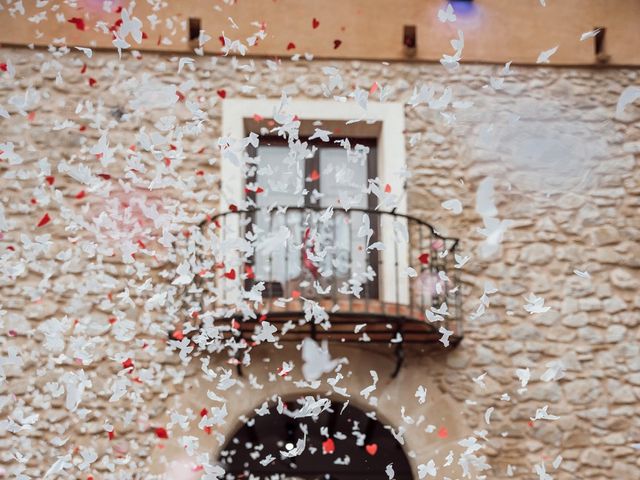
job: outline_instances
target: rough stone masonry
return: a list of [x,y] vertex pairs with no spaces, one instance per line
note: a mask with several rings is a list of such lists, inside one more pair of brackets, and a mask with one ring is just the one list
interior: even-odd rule
[[[11,142],[23,163],[0,160],[0,366],[7,379],[0,384],[0,477],[13,478],[20,472],[40,479],[58,458],[71,452],[73,465],[64,478],[148,478],[164,469],[162,440],[152,432],[169,420],[172,408],[193,418],[207,401],[200,360],[184,366],[176,353],[165,348],[166,334],[174,321],[175,290],[167,287],[165,299],[139,285],[147,278],[170,285],[175,268],[173,252],[156,242],[125,264],[118,248],[140,233],[154,230],[153,220],[141,212],[140,202],[177,217],[172,234],[178,236],[217,207],[220,181],[217,141],[221,134],[221,104],[228,98],[279,98],[283,90],[295,99],[321,99],[326,66],[337,66],[348,88],[369,89],[374,82],[391,88],[390,101],[406,103],[419,83],[452,90],[454,108],[444,113],[424,106],[405,106],[409,212],[435,225],[441,232],[461,238],[461,250],[472,258],[462,269],[465,337],[459,347],[445,355],[426,352],[409,358],[398,381],[380,381],[380,413],[395,427],[404,424],[398,408],[405,404],[407,416],[425,415],[430,423],[448,422],[449,441],[406,424],[407,450],[416,466],[431,455],[442,459],[462,436],[486,429],[487,446],[482,451],[493,468],[486,478],[537,478],[532,467],[562,455],[563,461],[553,476],[559,480],[640,478],[640,341],[640,106],[630,104],[619,118],[614,116],[616,101],[625,86],[638,83],[638,70],[514,67],[500,90],[488,86],[499,68],[469,64],[449,73],[439,65],[348,61],[281,61],[275,69],[264,68],[263,61],[203,57],[177,75],[177,58],[145,53],[143,60],[97,51],[90,60],[82,54],[3,48],[0,55],[16,67],[15,79],[0,73],[0,103],[12,116],[1,120],[0,144]],[[487,177],[494,178],[498,218],[511,221],[497,252],[485,258],[480,255],[482,220],[475,210],[477,186]],[[226,392],[230,401],[227,423],[211,435],[198,434],[214,460],[225,433],[231,433],[241,415],[246,415],[278,388],[253,392],[246,381]],[[131,107],[137,85],[176,86],[181,102],[148,110]],[[334,352],[352,358],[352,376],[343,383],[351,390],[370,383],[367,368],[357,365],[392,356],[389,352],[345,347]],[[167,160],[154,164],[137,158],[139,133],[166,135]],[[128,189],[122,180],[150,179],[166,167],[183,188]],[[522,298],[531,292],[544,298],[548,313],[528,315]],[[114,156],[112,163],[90,152],[106,130]],[[81,164],[86,164],[104,180],[99,191],[84,187]],[[539,379],[552,361],[562,361],[565,376],[549,383]],[[72,414],[62,388],[83,387],[82,401]],[[474,318],[487,282],[496,286],[486,313]],[[530,423],[530,417],[545,404],[560,420]],[[419,407],[413,395],[420,383],[438,400]],[[516,369],[529,367],[533,375],[521,395]],[[462,202],[463,212],[455,216],[440,204],[455,197]],[[135,364],[135,382],[121,373],[128,358]],[[213,355],[209,369],[229,368],[225,359]],[[273,354],[274,364],[297,353]],[[46,228],[36,226],[46,212],[51,219]],[[490,406],[496,408],[488,424],[483,416]],[[588,271],[590,279],[574,274],[574,270]],[[121,399],[119,382],[128,382]],[[187,434],[175,426],[175,438]],[[484,382],[472,381],[485,372]]]

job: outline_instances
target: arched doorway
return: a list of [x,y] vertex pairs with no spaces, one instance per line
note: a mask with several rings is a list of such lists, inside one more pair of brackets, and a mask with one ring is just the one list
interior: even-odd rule
[[[220,454],[219,461],[232,479],[289,480],[388,480],[391,468],[396,479],[409,480],[413,478],[409,461],[401,445],[381,422],[349,403],[331,402],[325,399],[318,400],[307,397],[292,401],[266,404],[235,433]],[[304,450],[297,456],[287,457],[304,443]],[[302,416],[309,412],[316,416]]]

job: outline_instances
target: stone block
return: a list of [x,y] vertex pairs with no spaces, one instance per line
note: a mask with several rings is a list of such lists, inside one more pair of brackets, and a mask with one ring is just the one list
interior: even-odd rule
[[604,300],[603,304],[605,312],[613,314],[626,310],[627,306],[626,302],[622,298],[618,297],[612,297]]
[[617,287],[623,289],[638,289],[640,285],[640,281],[639,279],[640,275],[636,272],[635,276],[628,271],[622,268],[616,268],[610,272],[610,279],[612,284]]
[[576,328],[586,326],[589,322],[589,317],[587,313],[583,312],[580,312],[572,315],[568,315],[562,320],[562,324],[569,327]]
[[554,255],[553,247],[544,243],[534,243],[526,246],[521,250],[520,260],[525,263],[532,265],[542,265],[546,264],[552,260]]
[[605,226],[598,227],[592,230],[590,237],[593,245],[597,246],[601,246],[613,244],[618,243],[621,239],[621,237],[618,229],[612,226],[608,225],[603,225]]
[[595,401],[602,395],[602,388],[599,381],[593,378],[576,380],[565,384],[564,383],[563,388],[565,396],[570,403],[577,405],[585,405]]

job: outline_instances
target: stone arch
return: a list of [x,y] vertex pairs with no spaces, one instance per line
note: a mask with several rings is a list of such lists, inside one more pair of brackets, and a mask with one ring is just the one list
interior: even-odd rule
[[[394,367],[393,349],[383,349],[373,345],[348,345],[330,344],[330,351],[333,358],[347,357],[350,361],[340,370],[344,377],[337,385],[348,389],[350,403],[366,412],[374,412],[381,423],[403,431],[404,450],[408,455],[414,477],[420,464],[433,458],[439,465],[445,463],[445,458],[452,449],[457,454],[461,449],[458,440],[472,434],[473,430],[461,415],[463,405],[458,396],[463,393],[440,388],[449,384],[446,364],[441,357],[412,352],[397,378],[390,377]],[[224,391],[217,389],[216,381],[208,382],[201,378],[200,362],[191,362],[188,367],[185,380],[164,406],[164,413],[157,417],[154,424],[162,425],[169,421],[168,412],[190,413],[196,420],[191,422],[187,430],[175,429],[162,447],[153,451],[152,472],[160,478],[174,480],[196,480],[200,477],[190,472],[197,463],[197,459],[186,454],[180,439],[184,435],[198,437],[200,452],[208,452],[210,462],[215,463],[221,451],[237,431],[262,403],[276,395],[286,400],[308,395],[327,397],[327,383],[317,390],[299,387],[300,352],[292,345],[284,345],[282,349],[257,348],[252,351],[252,363],[243,369],[243,377],[238,378],[239,383]],[[197,427],[197,418],[202,408],[223,405],[207,396],[209,391],[224,399],[227,413],[224,423],[214,428],[210,435]],[[225,355],[213,355],[209,368],[233,369]],[[293,374],[284,378],[277,375],[277,369],[283,361],[295,361]],[[371,370],[375,370],[379,377],[378,385],[367,400],[358,393],[372,384]],[[423,405],[419,404],[414,395],[418,385],[423,385],[428,391],[428,401]],[[449,435],[444,439],[436,433],[440,427],[446,427]],[[336,402],[348,399],[334,393],[328,397]],[[402,413],[415,419],[415,424],[408,425]],[[445,472],[454,479],[457,473],[452,467]]]
[[[228,473],[238,478],[249,475],[261,479],[323,479],[340,480],[357,479],[388,480],[387,466],[391,465],[396,478],[413,479],[411,464],[403,447],[376,414],[368,413],[350,401],[323,398],[317,403],[312,396],[287,399],[278,403],[270,401],[267,408],[252,416],[229,438],[218,459]],[[299,447],[303,448],[299,454],[288,458],[280,452],[293,452]],[[306,411],[311,410],[311,415],[301,416]]]

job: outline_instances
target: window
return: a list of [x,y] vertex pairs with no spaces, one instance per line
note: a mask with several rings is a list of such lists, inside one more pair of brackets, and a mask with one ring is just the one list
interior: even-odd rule
[[[323,128],[354,139],[376,138],[375,162],[376,174],[393,192],[403,192],[405,179],[400,173],[406,168],[404,104],[397,102],[369,102],[366,120],[353,123],[347,123],[362,116],[362,110],[353,102],[337,103],[330,100],[292,100],[288,108],[302,121],[300,136],[310,136],[313,132],[313,122],[322,120]],[[222,105],[222,130],[225,136],[235,139],[246,137],[249,132],[259,132],[261,127],[254,122],[256,118],[271,119],[274,111],[280,106],[280,99],[255,99],[227,98]],[[397,253],[391,250],[384,254],[390,260],[380,264],[379,299],[391,302],[399,298],[402,303],[409,303],[408,280],[404,276],[396,281],[393,272],[398,269],[404,270],[408,264],[408,251],[400,244]],[[233,156],[223,155],[221,161],[221,183],[219,212],[226,212],[241,199],[245,197],[248,184],[243,165],[234,160]],[[393,225],[381,224],[379,230],[379,240],[386,245],[393,245],[394,240]],[[396,213],[406,213],[406,197],[401,193],[401,198]],[[233,290],[228,291],[223,288],[222,295],[228,302],[234,303]],[[261,145],[266,146],[265,138],[261,134]],[[235,228],[240,229],[242,225],[238,224]],[[241,235],[239,230],[236,235]]]
[[[361,284],[369,298],[378,298],[377,251],[367,251],[367,244],[376,241],[378,226],[374,223],[371,227],[375,233],[368,239],[360,234],[367,210],[375,208],[375,197],[367,193],[368,179],[376,177],[376,139],[359,139],[337,138],[331,136],[329,142],[304,138],[291,147],[279,137],[262,138],[259,147],[252,152],[255,164],[250,182],[252,187],[247,190],[257,209],[253,221],[257,235],[292,235],[285,248],[283,241],[275,248],[256,252],[254,256],[254,270],[257,281],[266,281],[268,295],[276,296],[316,284],[323,290],[330,286],[334,289],[340,288],[344,282],[354,281]],[[331,218],[323,222],[322,217],[330,206],[336,207]]]

